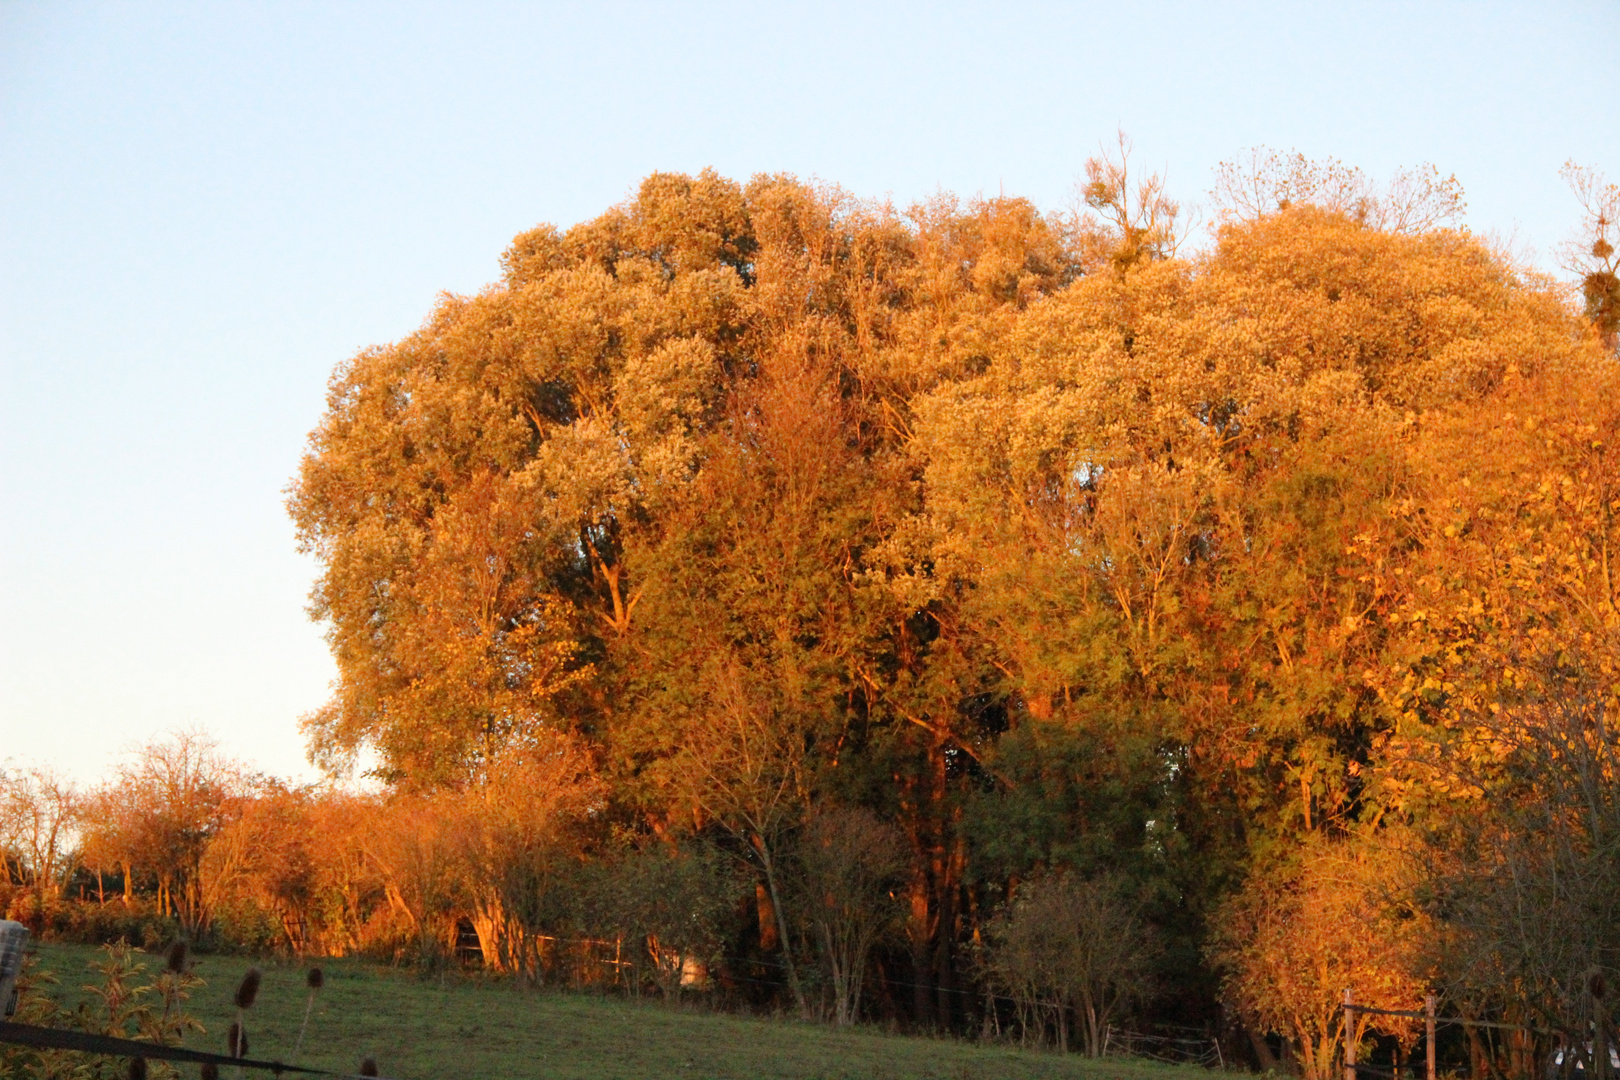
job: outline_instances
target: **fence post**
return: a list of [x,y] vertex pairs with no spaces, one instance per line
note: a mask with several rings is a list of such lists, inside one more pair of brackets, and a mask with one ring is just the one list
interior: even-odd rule
[[1343,1008],[1344,1080],[1357,1080],[1355,1031],[1353,991],[1346,987],[1343,998]]
[[1434,993],[1429,993],[1425,999],[1425,1035],[1426,1057],[1426,1080],[1436,1080],[1436,1002]]

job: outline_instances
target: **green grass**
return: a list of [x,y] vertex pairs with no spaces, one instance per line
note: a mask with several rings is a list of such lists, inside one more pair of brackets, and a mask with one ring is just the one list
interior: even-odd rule
[[[846,1030],[782,1019],[760,1019],[572,992],[523,990],[505,982],[474,979],[423,980],[411,974],[351,960],[322,961],[325,977],[300,1064],[353,1072],[363,1056],[375,1056],[385,1076],[423,1080],[550,1078],[573,1080],[1018,1080],[1196,1080],[1190,1069],[1131,1059],[1086,1060],[1081,1057],[948,1040],[899,1036],[866,1029]],[[291,1054],[307,996],[302,965],[261,964],[265,980],[248,1021],[251,1057],[285,1061]],[[187,1040],[194,1048],[223,1050],[225,1033],[234,1015],[232,995],[249,962],[238,958],[200,956],[195,971],[208,981],[190,1003],[209,1033]],[[62,1003],[72,1005],[99,951],[89,946],[40,945],[40,962],[56,974]],[[141,956],[152,973],[163,963],[162,956]]]

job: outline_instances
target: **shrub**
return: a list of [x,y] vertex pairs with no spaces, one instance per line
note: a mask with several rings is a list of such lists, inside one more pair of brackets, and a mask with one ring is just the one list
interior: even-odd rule
[[137,898],[126,903],[121,900],[105,904],[83,901],[61,903],[45,909],[44,917],[33,927],[43,940],[90,945],[112,945],[122,942],[148,950],[157,949],[182,936],[177,921],[159,912],[155,906]]
[[1135,904],[1117,880],[1107,878],[1085,879],[1068,871],[1039,876],[1019,888],[1011,904],[992,923],[985,972],[993,986],[1017,1002],[1026,1033],[1032,1023],[1042,1032],[1048,1014],[1055,1024],[1060,1050],[1068,1050],[1070,1014],[1080,1019],[1088,1056],[1099,1057],[1104,1051],[1104,1034],[1112,1018],[1129,1003],[1146,997],[1157,948]]
[[201,950],[237,955],[258,956],[287,952],[287,937],[280,919],[275,913],[249,899],[228,900],[216,908],[207,931],[201,936],[198,945]]

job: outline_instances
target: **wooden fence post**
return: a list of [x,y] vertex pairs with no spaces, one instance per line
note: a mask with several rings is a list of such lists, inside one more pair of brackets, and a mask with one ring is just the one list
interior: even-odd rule
[[1353,994],[1352,989],[1346,988],[1344,992],[1343,1005],[1344,1080],[1357,1080],[1355,1028]]
[[1426,1080],[1436,1080],[1436,1002],[1435,995],[1431,993],[1425,997],[1425,1034],[1426,1056]]

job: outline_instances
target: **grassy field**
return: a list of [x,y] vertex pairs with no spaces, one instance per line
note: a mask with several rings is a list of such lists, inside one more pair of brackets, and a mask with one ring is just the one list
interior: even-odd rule
[[[554,1078],[558,1080],[771,1080],[1106,1080],[1196,1080],[1192,1070],[1118,1057],[1095,1062],[1078,1057],[937,1039],[896,1036],[867,1029],[845,1030],[787,1020],[760,1019],[575,993],[522,990],[502,982],[450,979],[442,984],[383,967],[344,960],[322,962],[327,982],[317,1002],[301,1065],[353,1072],[364,1055],[375,1056],[384,1075],[415,1080]],[[251,1057],[285,1060],[291,1053],[306,999],[303,966],[264,964],[264,984],[248,1022]],[[221,1049],[232,1016],[231,997],[248,962],[238,958],[200,957],[195,970],[209,983],[190,1003],[209,1033],[187,1041],[199,1049]],[[90,947],[40,945],[40,961],[59,978],[58,996],[71,1005],[99,952]],[[163,963],[161,956],[142,957],[153,972]]]

